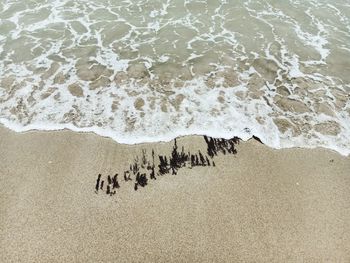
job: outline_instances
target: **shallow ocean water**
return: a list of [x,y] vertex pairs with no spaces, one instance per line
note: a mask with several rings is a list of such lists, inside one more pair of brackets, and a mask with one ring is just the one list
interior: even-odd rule
[[346,155],[350,153],[350,3],[344,0],[302,1],[235,1],[231,0],[221,1],[146,0],[124,1],[100,0],[35,0],[13,1],[5,0],[0,3],[0,122],[17,131],[35,129],[50,130],[67,128],[78,131],[92,131],[122,143],[135,143],[168,140],[180,135],[199,134],[229,138],[235,136],[247,139],[253,135],[257,136],[266,144],[274,148],[297,147],[327,147]]

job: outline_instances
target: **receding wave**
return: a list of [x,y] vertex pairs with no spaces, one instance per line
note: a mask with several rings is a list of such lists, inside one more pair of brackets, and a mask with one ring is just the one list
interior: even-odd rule
[[49,130],[67,128],[78,131],[91,131],[123,143],[133,143],[168,140],[180,135],[199,134],[228,138],[236,136],[246,139],[256,135],[266,144],[275,148],[294,147],[324,147],[333,149],[345,155],[350,154],[350,3],[344,0],[298,1],[240,1],[128,0],[122,1],[100,0],[59,0],[15,1],[5,0],[0,3],[0,122],[17,131],[36,129]]

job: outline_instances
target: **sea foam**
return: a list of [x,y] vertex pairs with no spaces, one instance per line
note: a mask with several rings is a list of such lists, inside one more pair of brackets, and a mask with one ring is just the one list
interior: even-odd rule
[[81,132],[91,132],[114,139],[118,142],[130,144],[147,142],[168,141],[176,137],[195,134],[226,138],[237,136],[245,140],[255,135],[265,144],[275,148],[302,147],[327,147],[345,155],[350,154],[350,60],[350,23],[349,19],[350,7],[344,1],[312,1],[307,3],[296,1],[285,1],[275,4],[251,0],[240,3],[228,0],[219,2],[167,1],[120,1],[113,3],[107,0],[89,1],[78,0],[42,1],[24,1],[20,4],[13,1],[3,1],[0,6],[0,122],[15,131],[68,129]]

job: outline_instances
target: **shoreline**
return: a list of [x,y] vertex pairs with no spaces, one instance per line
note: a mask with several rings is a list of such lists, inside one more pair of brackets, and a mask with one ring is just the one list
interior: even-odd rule
[[[219,154],[214,157],[215,166],[182,167],[175,175],[170,172],[153,180],[149,178],[146,186],[134,190],[135,177],[130,181],[123,181],[123,173],[145,149],[149,157],[153,149],[156,155],[170,155],[175,142],[150,143],[131,145],[119,144],[112,140],[90,133],[80,133],[69,131],[34,131],[19,133],[0,127],[0,196],[0,252],[0,262],[95,261],[143,262],[183,261],[200,262],[225,261],[256,261],[263,262],[328,261],[347,262],[350,258],[350,158],[322,148],[312,149],[297,148],[276,150],[254,140],[242,141],[235,146],[237,154]],[[186,136],[177,139],[179,151],[183,145],[186,151],[207,153],[207,146],[202,136]],[[119,187],[114,195],[106,194],[106,190],[95,192],[96,180],[100,173],[107,183],[106,175],[119,174]]]
[[139,145],[157,143],[168,143],[176,139],[183,138],[191,136],[207,136],[215,138],[222,138],[229,139],[234,137],[238,137],[241,140],[246,142],[253,139],[258,141],[270,148],[275,150],[294,149],[311,149],[309,150],[320,149],[331,150],[345,157],[350,157],[350,151],[341,149],[332,146],[328,147],[326,145],[320,146],[311,146],[307,145],[299,146],[287,146],[282,148],[274,147],[262,141],[262,139],[257,135],[250,132],[248,133],[244,133],[242,132],[234,135],[228,136],[224,136],[202,133],[203,132],[184,133],[180,133],[171,135],[166,137],[160,138],[156,142],[153,138],[149,137],[142,138],[141,140],[134,142],[129,142],[125,139],[118,140],[115,136],[112,136],[110,132],[95,126],[87,128],[88,127],[80,128],[72,124],[67,124],[55,126],[51,128],[45,128],[40,129],[37,125],[30,125],[25,128],[12,124],[6,119],[0,117],[0,128],[4,128],[16,133],[45,132],[55,132],[66,131],[73,132],[81,134],[93,134],[105,138],[110,139],[116,143],[123,145]]

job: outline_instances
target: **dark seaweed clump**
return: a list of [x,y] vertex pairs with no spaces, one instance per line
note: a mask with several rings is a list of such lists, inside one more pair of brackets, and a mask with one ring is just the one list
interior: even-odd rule
[[[141,159],[137,155],[130,165],[128,170],[124,171],[123,176],[124,182],[135,181],[133,182],[135,192],[141,187],[147,186],[150,180],[156,180],[158,176],[163,176],[168,174],[177,175],[178,171],[184,167],[191,168],[199,166],[211,166],[215,167],[216,165],[213,159],[219,154],[237,154],[235,147],[239,142],[239,138],[235,137],[231,139],[218,139],[206,136],[203,137],[207,145],[207,154],[203,153],[199,150],[193,153],[189,151],[187,153],[182,145],[181,150],[179,150],[176,139],[175,138],[174,143],[170,156],[162,155],[158,155],[158,165],[155,164],[155,153],[152,148],[151,159],[148,161],[146,150],[142,150]],[[102,175],[98,174],[95,187],[95,193],[102,191],[111,196],[115,195],[120,186],[118,179],[118,172],[113,177],[108,174],[106,180],[102,180]]]
[[104,190],[106,190],[106,194],[111,195],[111,196],[115,194],[116,194],[116,190],[121,187],[120,186],[118,180],[118,174],[115,174],[112,178],[109,174],[107,177],[106,188],[104,189],[105,183],[104,185],[105,181],[103,180],[101,180],[101,174],[99,174],[97,179],[96,181],[95,190],[96,194],[99,190],[105,191]]
[[207,151],[208,155],[212,158],[218,155],[218,153],[229,154],[236,154],[237,150],[235,149],[235,145],[238,144],[240,139],[237,137],[235,137],[231,139],[218,139],[210,137],[204,136],[204,138],[207,144]]

